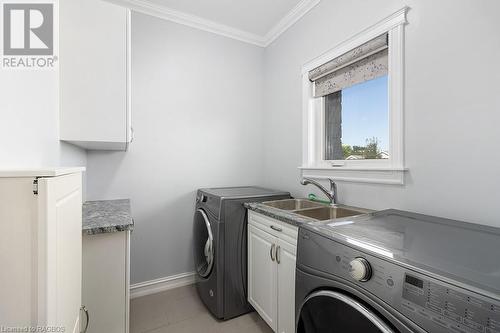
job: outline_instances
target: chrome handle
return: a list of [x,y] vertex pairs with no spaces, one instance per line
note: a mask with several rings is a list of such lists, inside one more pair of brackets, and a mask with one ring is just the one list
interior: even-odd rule
[[278,245],[276,249],[276,260],[279,265],[281,261],[280,250],[280,246]]
[[85,313],[86,317],[86,324],[84,330],[83,329],[82,333],[86,333],[87,332],[90,320],[89,312],[85,306],[82,306],[81,309]]
[[131,135],[130,139],[130,143],[132,143],[134,140],[134,128],[132,127],[130,127],[130,137]]
[[270,249],[270,256],[272,261],[275,261],[275,254],[274,252],[275,248],[275,244],[272,244],[271,248]]
[[282,228],[277,227],[273,225],[271,225],[270,228],[276,231],[281,232],[282,232]]

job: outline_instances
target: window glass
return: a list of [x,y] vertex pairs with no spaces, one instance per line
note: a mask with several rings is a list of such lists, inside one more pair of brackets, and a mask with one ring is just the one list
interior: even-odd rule
[[352,160],[375,159],[389,159],[389,135],[387,75],[346,88],[341,91],[325,96],[325,160]]

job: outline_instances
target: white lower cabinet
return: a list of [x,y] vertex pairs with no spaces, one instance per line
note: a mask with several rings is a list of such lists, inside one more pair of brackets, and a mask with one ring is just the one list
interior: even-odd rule
[[[83,236],[83,281],[82,296],[83,302],[89,314],[88,328],[87,333],[129,333],[129,262],[130,240],[130,230],[110,233],[105,233]],[[83,322],[81,326],[86,326],[87,322]]]
[[82,207],[82,167],[71,169],[57,169],[0,171],[0,226],[3,230],[0,234],[0,263],[2,270],[0,277],[0,321],[1,331],[10,332],[80,332],[81,283]]
[[267,324],[277,333],[295,333],[295,280],[297,228],[254,212],[249,212],[248,239],[248,300]]
[[249,224],[248,229],[248,286],[248,300],[271,328],[276,332],[277,326],[277,266],[274,260],[270,259],[276,245],[277,238]]

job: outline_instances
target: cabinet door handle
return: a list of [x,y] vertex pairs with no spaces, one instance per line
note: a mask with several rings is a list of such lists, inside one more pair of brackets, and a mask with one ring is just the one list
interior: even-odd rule
[[84,306],[82,306],[81,309],[85,314],[86,316],[86,324],[84,330],[83,329],[82,333],[86,333],[87,332],[90,320],[89,312],[87,308]]
[[276,260],[279,265],[281,261],[280,249],[280,246],[278,245],[276,249]]
[[272,244],[271,248],[270,249],[270,256],[272,261],[275,261],[275,251],[274,253],[275,248],[275,244]]
[[275,225],[271,225],[270,228],[276,231],[281,232],[282,232],[282,228],[274,226]]

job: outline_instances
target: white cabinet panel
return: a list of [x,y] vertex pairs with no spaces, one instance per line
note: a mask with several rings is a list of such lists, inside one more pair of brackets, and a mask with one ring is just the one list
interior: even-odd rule
[[0,228],[5,231],[0,233],[0,264],[3,272],[9,272],[0,274],[0,324],[13,327],[36,323],[37,317],[37,305],[36,250],[35,245],[37,241],[37,212],[36,197],[32,193],[33,178],[0,178]]
[[296,263],[296,247],[284,241],[279,240],[278,243],[277,259],[279,263],[278,266],[277,286],[278,294],[278,333],[295,333],[295,285]]
[[79,328],[79,318],[81,303],[82,232],[82,208],[81,175],[77,174],[51,178],[42,178],[38,179],[39,191],[39,211],[40,231],[38,239],[39,245],[39,273],[47,279],[39,279],[39,288],[47,287],[45,297],[39,298],[39,320],[45,318],[47,325],[57,326],[61,325],[71,332]]
[[129,296],[129,250],[130,231],[107,233],[83,236],[83,302],[90,314],[90,321],[87,333],[127,333],[129,328],[128,320],[129,316],[128,310]]
[[277,326],[276,320],[277,314],[277,291],[276,287],[277,279],[277,268],[273,258],[271,258],[271,252],[274,257],[274,252],[276,240],[275,237],[249,224],[248,229],[248,271],[249,277],[248,282],[248,297],[249,301],[268,325],[275,331]]
[[59,2],[60,8],[60,121],[60,139],[88,149],[125,150],[131,139],[130,90],[130,11],[123,7],[100,0],[65,0]]

